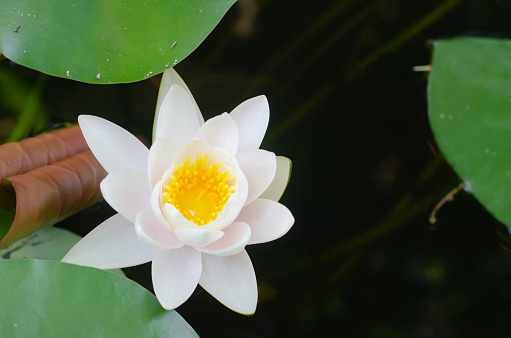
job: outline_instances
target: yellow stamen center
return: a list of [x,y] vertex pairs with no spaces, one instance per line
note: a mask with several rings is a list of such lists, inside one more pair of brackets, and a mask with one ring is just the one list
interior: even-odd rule
[[162,204],[170,203],[186,218],[200,226],[215,220],[224,207],[231,195],[235,192],[236,188],[235,184],[230,183],[235,177],[229,173],[226,169],[219,171],[223,162],[219,161],[213,165],[207,166],[208,154],[203,155],[205,156],[197,155],[195,162],[191,163],[189,154],[181,165],[175,165],[175,169],[170,176],[162,194]]

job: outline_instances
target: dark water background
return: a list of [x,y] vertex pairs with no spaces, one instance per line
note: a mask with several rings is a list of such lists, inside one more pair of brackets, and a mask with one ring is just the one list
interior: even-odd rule
[[[511,37],[511,1],[483,0],[357,0],[239,0],[204,43],[176,68],[189,86],[206,118],[231,110],[243,100],[263,93],[268,97],[271,111],[270,126],[262,148],[293,159],[293,172],[290,184],[281,202],[289,207],[297,221],[288,235],[276,241],[247,248],[258,276],[260,298],[256,315],[246,317],[233,313],[199,288],[178,311],[203,337],[511,337],[511,256],[506,244],[508,231],[487,213],[474,198],[462,191],[439,211],[437,224],[431,225],[428,220],[434,205],[460,182],[439,153],[428,125],[426,88],[428,72],[413,72],[413,66],[429,64],[432,40],[468,35]],[[75,121],[79,114],[91,114],[105,117],[149,139],[160,76],[135,84],[95,86],[45,76],[4,61],[0,63],[1,71],[11,73],[29,87],[43,79],[44,88],[39,102],[52,121]],[[103,203],[58,224],[83,235],[114,212]],[[150,265],[127,269],[127,275],[151,290]],[[1,108],[1,137],[5,139],[15,118],[6,106]]]

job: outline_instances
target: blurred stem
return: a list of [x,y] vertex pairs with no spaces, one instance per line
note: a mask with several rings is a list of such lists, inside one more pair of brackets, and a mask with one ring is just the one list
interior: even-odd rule
[[[329,8],[319,17],[302,31],[294,36],[296,37],[288,43],[285,48],[281,50],[261,72],[261,73],[266,74],[270,73],[274,71],[284,64],[297,53],[302,49],[303,45],[307,44],[307,40],[311,38],[321,30],[336,19],[345,11],[356,2],[353,0],[348,0],[344,1],[337,1],[333,6]],[[352,20],[340,28],[334,36],[338,34],[347,31],[353,25]]]
[[[333,6],[329,8],[320,16],[298,34],[294,34],[294,38],[282,49],[271,60],[262,70],[257,73],[261,74],[265,74],[265,77],[281,67],[298,53],[310,42],[307,41],[340,16],[344,12],[350,8],[355,2],[354,0],[347,0],[345,1],[337,1]],[[349,31],[358,20],[359,15],[358,15],[346,24],[340,27],[335,34],[320,47],[322,53],[326,43],[327,46],[332,39],[337,40],[344,34]],[[247,96],[249,92],[256,91],[259,86],[263,84],[264,80],[264,77],[254,77],[254,79],[247,89],[243,96]],[[319,52],[317,51],[312,55],[315,55]]]
[[350,82],[362,72],[380,58],[384,55],[392,52],[401,47],[428,27],[451,11],[456,6],[462,2],[462,0],[447,0],[434,9],[421,19],[397,36],[354,65],[351,69],[347,76],[347,81]]
[[283,133],[290,129],[295,125],[299,123],[306,115],[313,111],[315,111],[317,106],[321,104],[327,97],[333,93],[333,89],[334,87],[333,82],[324,86],[315,92],[313,96],[309,97],[307,101],[301,105],[286,119],[271,131],[269,135],[269,139],[273,141],[277,140]]
[[[375,4],[371,4],[361,11],[350,20],[336,30],[329,38],[325,39],[321,45],[315,48],[305,60],[299,65],[288,79],[287,79],[285,84],[281,86],[282,89],[278,96],[283,96],[291,86],[291,84],[296,83],[301,76],[308,70],[313,67],[321,56],[328,53],[328,50],[336,45],[342,37],[348,33],[367,17],[375,11],[377,7]],[[264,70],[262,74],[266,74]]]
[[[447,0],[427,14],[427,15],[397,36],[370,54],[352,67],[351,70],[342,81],[341,86],[345,86],[353,81],[384,55],[392,52],[401,47],[428,27],[451,11],[454,7],[462,2],[462,0]],[[277,138],[304,118],[310,113],[317,110],[317,106],[331,96],[335,94],[335,90],[339,90],[339,83],[336,80],[326,84],[318,90],[292,114],[278,126],[269,137]]]
[[327,278],[323,279],[317,286],[313,288],[305,294],[301,296],[297,303],[302,304],[307,303],[323,290],[327,288],[332,285],[336,284],[337,281],[341,279],[357,264],[361,257],[361,254],[354,254],[346,259],[343,263],[338,266]]
[[7,142],[17,141],[27,136],[31,129],[41,129],[47,121],[47,117],[46,114],[42,108],[40,102],[40,98],[42,90],[43,89],[46,77],[44,76],[39,76],[36,83],[33,87],[24,104],[17,121],[10,135],[7,140]]
[[[283,267],[279,267],[274,273],[276,275],[286,275],[295,273],[300,270],[304,270],[339,259],[345,255],[359,251],[403,226],[420,215],[442,198],[445,193],[443,190],[435,192],[420,200],[416,200],[413,193],[407,193],[397,202],[392,210],[387,215],[383,221],[372,228],[336,246],[324,251],[320,254],[310,259],[298,261],[294,264]],[[433,161],[424,169],[420,176],[419,181],[423,186],[433,175],[444,162],[443,157],[435,157]]]
[[[220,42],[216,44],[214,49],[208,55],[207,59],[202,61],[200,67],[195,76],[188,84],[189,88],[199,87],[205,77],[204,75],[208,69],[212,67],[225,53],[225,51],[235,38],[237,29],[240,21],[243,20],[249,20],[253,18],[272,2],[272,0],[261,0],[253,3],[253,6],[247,11],[233,24],[229,33],[224,35]],[[240,6],[239,2],[236,6]]]
[[357,251],[382,238],[392,232],[405,225],[429,208],[443,196],[444,192],[442,191],[430,195],[418,201],[414,200],[413,195],[407,194],[397,203],[387,216],[383,222],[365,232],[346,241],[338,246],[331,249],[323,253],[314,260],[314,264],[320,264],[347,254],[354,251]]
[[[344,262],[319,284],[301,298],[298,302],[306,302],[326,288],[335,284],[353,268],[360,259],[361,255],[361,250],[365,247],[403,226],[429,208],[445,193],[443,192],[435,192],[427,197],[416,202],[411,194],[404,195],[387,216],[383,222],[369,230],[325,252],[312,261],[311,265],[322,264],[345,255],[352,254]],[[435,172],[439,165],[444,162],[442,158],[437,157],[426,169],[421,176],[421,181],[424,182]]]

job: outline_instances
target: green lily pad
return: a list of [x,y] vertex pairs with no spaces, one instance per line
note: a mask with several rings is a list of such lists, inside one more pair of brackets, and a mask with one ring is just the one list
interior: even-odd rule
[[0,260],[0,297],[3,309],[0,322],[0,337],[187,337],[197,337],[196,333],[177,312],[164,310],[154,295],[133,281],[98,269],[51,261],[31,260]]
[[[60,261],[69,251],[82,237],[70,231],[61,228],[53,227],[45,229],[39,231],[26,238],[20,240],[5,248],[0,250],[0,259],[35,259]],[[124,277],[125,275],[121,269],[107,270]]]
[[1,0],[0,8],[0,49],[5,56],[17,63],[52,75],[90,83],[117,83],[137,81],[155,75],[176,64],[192,52],[205,39],[236,0],[159,0],[150,1],[122,0],[114,1],[92,0],[52,0],[48,1],[30,0]]
[[450,40],[440,40],[435,42],[428,90],[429,110],[429,118],[435,138],[443,154],[456,173],[466,182],[467,188],[491,214],[507,226],[511,226],[511,49],[511,41],[488,38],[461,38]]

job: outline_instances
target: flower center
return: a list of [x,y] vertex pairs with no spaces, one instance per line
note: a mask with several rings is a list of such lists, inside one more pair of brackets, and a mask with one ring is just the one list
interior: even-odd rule
[[207,166],[208,154],[203,155],[205,156],[197,155],[195,162],[191,163],[189,154],[181,165],[175,165],[175,169],[170,176],[168,183],[164,185],[164,190],[162,194],[162,204],[170,203],[187,219],[195,223],[200,226],[215,220],[226,204],[228,199],[236,190],[236,185],[228,182],[236,178],[225,169],[219,172],[222,162],[220,161],[213,165]]

